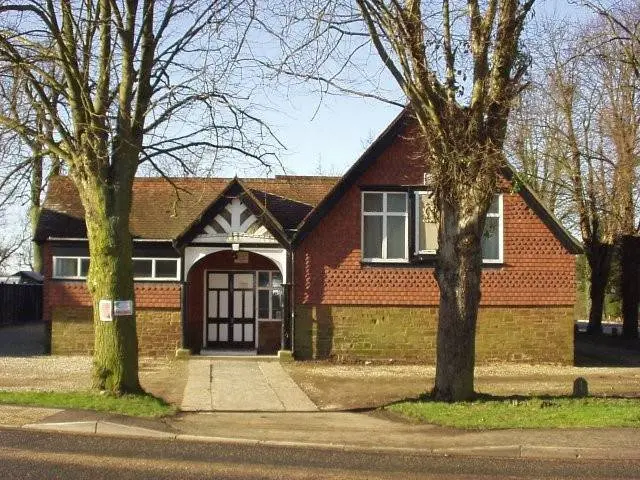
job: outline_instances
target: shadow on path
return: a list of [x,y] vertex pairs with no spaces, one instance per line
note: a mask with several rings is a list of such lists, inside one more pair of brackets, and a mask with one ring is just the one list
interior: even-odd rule
[[603,335],[589,335],[585,333],[577,333],[575,336],[575,365],[581,367],[640,367],[640,339],[630,339],[619,336]]
[[41,322],[36,323],[30,323],[19,325],[10,325],[0,327],[0,357],[15,356],[36,356],[45,354],[46,334],[45,324]]

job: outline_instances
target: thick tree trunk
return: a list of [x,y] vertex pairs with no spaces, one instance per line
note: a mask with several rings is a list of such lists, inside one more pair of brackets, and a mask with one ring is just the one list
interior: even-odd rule
[[640,237],[634,236],[625,236],[622,240],[621,284],[622,296],[623,318],[623,336],[630,338],[638,338],[638,307],[640,299]]
[[611,265],[613,249],[613,245],[597,242],[593,242],[587,245],[586,253],[590,268],[590,304],[589,321],[587,331],[590,334],[602,334],[602,321],[604,309],[605,292]]
[[[437,338],[437,356],[435,385],[432,395],[436,400],[449,402],[469,400],[474,397],[475,338],[478,308],[480,299],[480,284],[482,263],[481,246],[481,234],[484,222],[474,222],[472,211],[481,207],[473,204],[461,215],[446,201],[442,207],[439,240],[438,261],[436,276],[440,291],[440,299]],[[467,198],[467,203],[474,201]],[[466,207],[463,203],[463,213]]]
[[123,184],[105,185],[91,179],[82,183],[81,194],[86,213],[86,220],[91,260],[87,284],[92,297],[95,335],[93,385],[97,389],[110,391],[116,394],[141,391],[138,376],[138,359],[135,314],[127,316],[114,316],[112,321],[101,321],[99,307],[100,300],[134,300],[134,290],[132,268],[132,240],[129,231],[129,218],[131,194],[131,187],[126,180]]
[[[31,162],[31,169],[30,207],[29,211],[31,232],[34,238],[36,231],[41,212],[41,203],[40,198],[43,180],[43,159],[39,150],[33,147],[34,155]],[[32,269],[37,272],[42,273],[43,263],[43,252],[41,246],[36,242],[32,242]]]

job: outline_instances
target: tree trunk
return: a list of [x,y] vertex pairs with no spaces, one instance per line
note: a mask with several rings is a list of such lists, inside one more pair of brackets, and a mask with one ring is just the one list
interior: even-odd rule
[[438,261],[436,275],[440,291],[440,297],[437,342],[437,356],[435,385],[432,395],[436,400],[449,402],[469,400],[474,397],[475,338],[478,308],[480,299],[480,285],[482,262],[480,233],[484,225],[484,216],[479,222],[475,222],[470,212],[481,207],[477,204],[466,207],[465,203],[474,202],[470,199],[461,200],[463,213],[458,212],[450,203],[445,201],[442,206],[439,239]]
[[[33,153],[33,157],[31,161],[31,177],[30,200],[30,207],[29,211],[32,239],[35,235],[41,212],[41,194],[43,179],[43,159],[40,150],[36,147],[32,147]],[[36,242],[32,242],[32,268],[34,272],[42,273],[43,263],[43,254],[41,246]]]
[[87,283],[92,298],[95,336],[93,382],[94,388],[110,391],[117,394],[141,392],[138,371],[137,341],[135,315],[113,317],[113,321],[101,321],[99,307],[100,300],[134,300],[134,292],[132,262],[132,241],[129,229],[129,218],[131,198],[131,188],[130,181],[108,185],[93,179],[87,179],[81,182],[80,194],[85,208],[87,229],[91,259]]
[[622,294],[623,320],[623,336],[630,338],[638,338],[638,307],[640,299],[640,237],[634,236],[625,236],[622,240],[621,284]]
[[613,249],[613,245],[597,242],[593,242],[587,246],[586,253],[590,268],[590,303],[589,322],[587,330],[588,334],[602,334],[602,320],[604,309],[605,292],[611,265]]

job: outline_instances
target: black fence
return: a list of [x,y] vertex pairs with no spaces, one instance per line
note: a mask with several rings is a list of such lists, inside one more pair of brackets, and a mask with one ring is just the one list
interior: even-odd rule
[[622,240],[622,255],[621,259],[622,287],[623,329],[623,335],[627,337],[638,338],[638,310],[640,302],[640,237],[636,236],[625,236]]
[[42,317],[43,291],[43,286],[36,284],[0,284],[0,325],[17,324],[41,321]]

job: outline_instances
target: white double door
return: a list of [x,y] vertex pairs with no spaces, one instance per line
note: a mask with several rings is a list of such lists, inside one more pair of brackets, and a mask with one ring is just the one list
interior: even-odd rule
[[255,272],[207,272],[206,277],[206,341],[207,347],[218,348],[255,348]]

